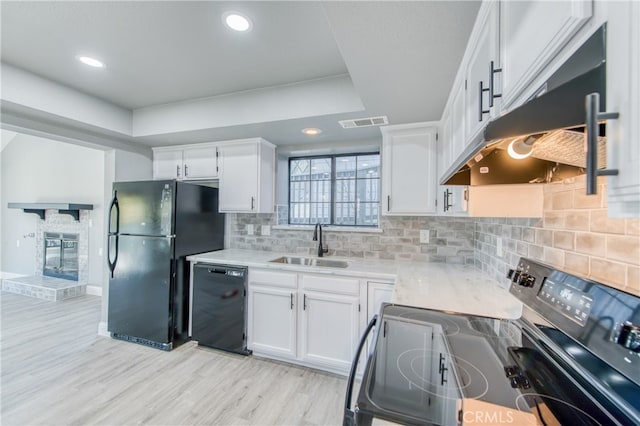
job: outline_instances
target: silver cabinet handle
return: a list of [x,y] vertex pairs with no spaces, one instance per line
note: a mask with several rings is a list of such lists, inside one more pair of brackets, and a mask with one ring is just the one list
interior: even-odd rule
[[390,195],[388,195],[387,200],[387,211],[390,212]]
[[290,307],[292,311],[294,306],[294,302],[293,300],[294,296],[293,293],[290,293]]
[[305,293],[303,296],[303,310],[306,310],[307,304],[307,297]]
[[188,166],[186,163],[184,166],[184,176],[187,177],[188,175]]
[[255,208],[255,197],[252,196],[251,199],[251,210],[254,210]]
[[180,178],[180,165],[177,165],[176,168],[176,177],[179,178]]
[[592,195],[597,193],[597,176],[615,176],[619,174],[619,169],[604,169],[598,170],[598,149],[599,121],[611,119],[617,119],[620,113],[614,112],[615,113],[600,112],[600,98],[599,93],[592,93],[586,96],[586,126],[585,133],[587,149],[586,158],[586,195]]

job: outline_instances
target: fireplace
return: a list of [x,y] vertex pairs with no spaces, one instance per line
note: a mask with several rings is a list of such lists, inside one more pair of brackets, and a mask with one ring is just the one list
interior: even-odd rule
[[79,277],[78,246],[79,234],[66,233],[44,232],[44,256],[43,275],[67,280],[78,281]]

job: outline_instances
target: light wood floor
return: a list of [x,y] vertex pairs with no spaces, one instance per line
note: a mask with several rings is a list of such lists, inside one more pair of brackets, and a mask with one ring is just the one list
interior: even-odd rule
[[346,379],[312,370],[264,360],[219,352],[189,343],[167,352],[96,335],[100,314],[100,297],[87,296],[56,302],[45,301],[1,292],[1,425],[61,424],[85,425],[90,424],[148,424],[159,425],[188,424],[253,424],[329,425],[341,423]]

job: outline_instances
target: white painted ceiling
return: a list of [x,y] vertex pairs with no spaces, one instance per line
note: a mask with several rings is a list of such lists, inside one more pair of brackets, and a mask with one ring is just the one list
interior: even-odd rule
[[[218,120],[214,125],[174,132],[148,132],[142,136],[131,135],[133,141],[151,146],[261,136],[279,145],[356,140],[380,138],[377,128],[342,130],[337,120],[387,114],[390,124],[439,120],[479,7],[479,2],[445,1],[328,1],[251,1],[202,1],[60,2],[1,1],[0,5],[1,19],[1,61],[5,63],[102,99],[134,112],[163,105],[183,105],[198,99],[224,95],[232,99],[238,94],[268,88],[272,90],[338,76],[349,77],[361,102],[359,108],[324,108],[322,113],[292,114],[275,119],[225,123]],[[230,10],[242,12],[253,20],[253,30],[247,33],[232,33],[222,23],[222,14]],[[78,53],[96,57],[107,63],[105,69],[91,69],[74,60]],[[300,133],[302,127],[320,127],[324,132],[318,137],[310,138]]]

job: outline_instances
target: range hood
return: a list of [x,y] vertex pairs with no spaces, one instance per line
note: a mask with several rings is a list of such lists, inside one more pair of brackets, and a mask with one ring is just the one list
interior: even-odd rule
[[[606,165],[606,138],[604,134],[605,124],[597,125],[597,119],[615,117],[597,113],[606,109],[606,26],[602,26],[543,84],[534,97],[521,106],[489,122],[480,137],[471,143],[442,179],[440,184],[453,185],[479,185],[521,183],[546,183],[584,174],[587,168],[587,156],[585,150],[585,128],[589,109],[595,109],[595,119],[588,126],[600,136],[592,136],[592,146],[598,145],[589,155],[591,159],[598,158],[596,169],[604,169]],[[531,151],[530,155],[523,159],[514,159],[508,152],[510,145]],[[587,106],[586,97],[594,93],[599,94],[589,97],[591,105]],[[598,170],[594,174],[615,174]]]

